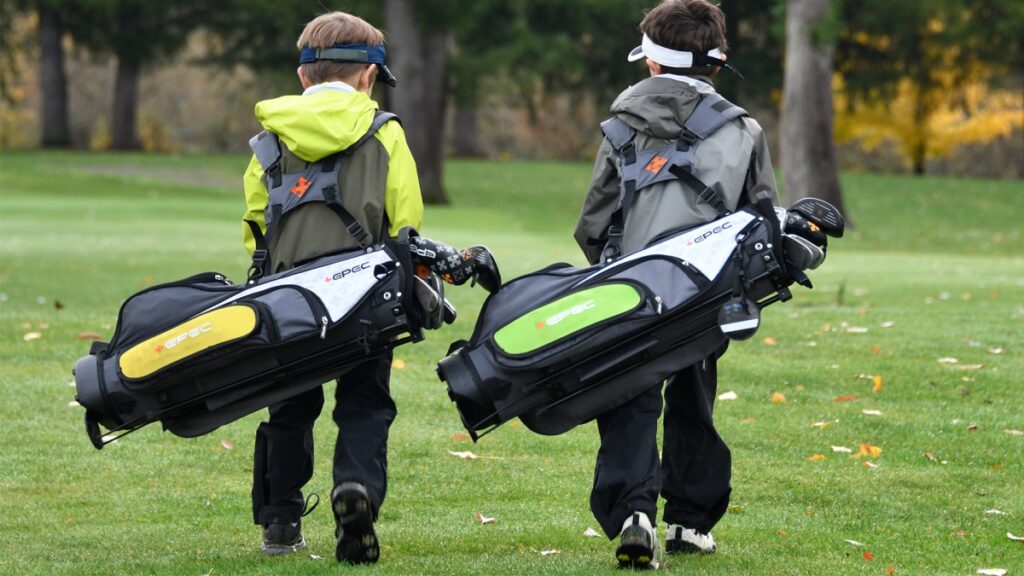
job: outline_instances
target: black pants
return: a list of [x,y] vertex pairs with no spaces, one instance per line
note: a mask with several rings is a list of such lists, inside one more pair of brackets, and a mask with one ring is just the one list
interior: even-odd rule
[[662,457],[659,463],[657,444],[657,423],[663,404],[661,385],[656,386],[629,402],[598,417],[597,422],[601,439],[591,496],[591,510],[609,538],[615,538],[632,511],[643,511],[654,521],[659,493],[666,499],[663,521],[708,532],[726,512],[731,490],[731,452],[714,428],[712,416],[717,387],[717,361],[728,345],[724,344],[714,355],[669,377],[664,393],[664,429]]
[[[385,498],[387,485],[387,444],[389,428],[397,413],[389,388],[392,354],[390,353],[362,364],[338,378],[335,396],[336,405],[332,416],[339,429],[334,452],[333,477],[334,485],[347,481],[360,482],[366,486],[376,515]],[[314,467],[313,426],[325,403],[322,386],[269,406],[269,420],[260,424],[256,434],[252,497],[254,522],[258,524],[273,522],[296,522],[302,514],[304,502],[301,488],[312,478]]]

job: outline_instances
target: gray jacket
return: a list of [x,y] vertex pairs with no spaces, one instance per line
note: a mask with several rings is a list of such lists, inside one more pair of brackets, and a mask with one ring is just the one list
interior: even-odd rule
[[[731,121],[698,145],[694,162],[695,177],[717,190],[731,211],[753,200],[760,191],[768,192],[777,205],[778,197],[766,138],[760,125],[752,118],[744,116]],[[645,79],[622,92],[611,105],[611,112],[638,132],[635,141],[637,150],[664,147],[678,138],[684,123],[698,102],[702,93],[715,92],[708,79],[663,75]],[[715,219],[717,215],[712,207],[698,198],[696,192],[678,179],[651,185],[639,190],[625,220],[622,247],[623,254],[638,250],[664,234],[692,227]],[[575,231],[574,236],[590,263],[598,262],[606,240],[608,227],[620,196],[620,178],[617,154],[606,138],[598,150],[591,183]]]

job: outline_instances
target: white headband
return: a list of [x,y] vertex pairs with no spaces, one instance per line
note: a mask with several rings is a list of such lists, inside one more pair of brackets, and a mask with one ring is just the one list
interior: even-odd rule
[[[663,66],[674,68],[689,68],[693,67],[694,54],[690,52],[674,50],[658,45],[644,33],[641,45],[633,49],[626,59],[631,62],[639,60],[646,57]],[[707,56],[718,59],[722,59],[723,55],[719,48],[715,48],[707,52]]]

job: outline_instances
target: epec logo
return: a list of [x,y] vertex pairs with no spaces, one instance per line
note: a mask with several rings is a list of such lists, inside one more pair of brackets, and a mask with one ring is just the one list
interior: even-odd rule
[[549,317],[546,321],[537,323],[536,328],[540,330],[548,326],[552,326],[557,324],[569,317],[583,313],[596,307],[596,303],[592,300],[587,301],[573,306]]
[[202,334],[210,332],[212,329],[212,323],[206,322],[187,331],[179,334],[169,339],[161,345],[158,345],[155,349],[157,353],[161,352],[166,349],[168,350],[173,348],[186,339],[193,339],[198,337]]
[[702,242],[707,239],[728,229],[732,228],[732,222],[726,222],[702,234],[691,239],[687,244],[688,246]]
[[325,278],[325,282],[329,282],[333,280],[341,280],[350,274],[358,273],[370,267],[370,262],[367,261],[353,267],[344,269],[331,277]]

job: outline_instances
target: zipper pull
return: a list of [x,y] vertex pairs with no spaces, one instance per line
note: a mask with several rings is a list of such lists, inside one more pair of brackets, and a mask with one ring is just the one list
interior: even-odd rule
[[328,320],[327,316],[321,316],[321,325],[320,338],[325,340],[329,320]]
[[661,297],[657,295],[655,296],[656,308],[656,312],[659,316],[662,312],[662,308],[663,302]]

